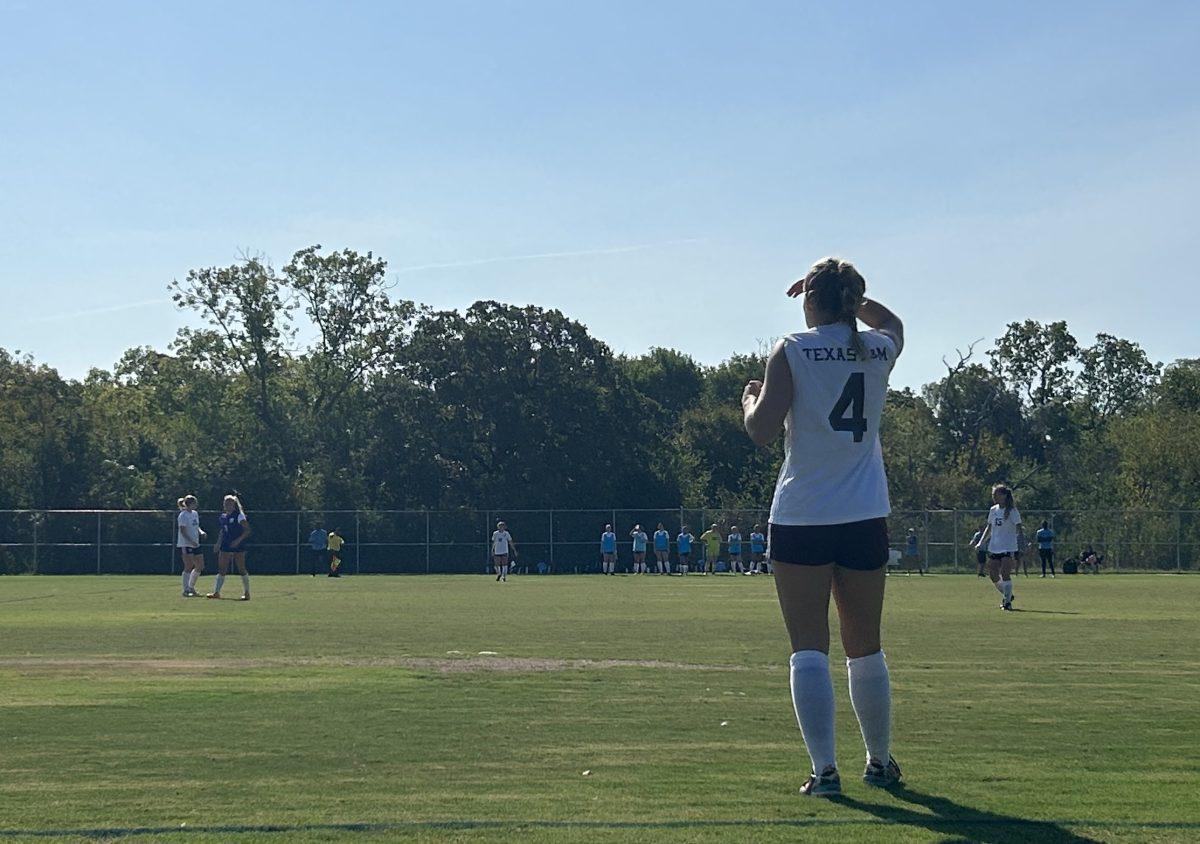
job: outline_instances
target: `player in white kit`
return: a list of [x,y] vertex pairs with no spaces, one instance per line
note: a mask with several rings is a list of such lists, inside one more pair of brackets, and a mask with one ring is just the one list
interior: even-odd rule
[[183,564],[182,581],[182,597],[197,597],[195,586],[197,579],[203,573],[204,557],[201,544],[206,535],[200,528],[199,515],[196,509],[198,501],[194,495],[190,494],[178,499],[179,511],[177,518],[177,546],[180,550]]
[[994,503],[989,512],[987,523],[977,544],[977,549],[986,546],[988,553],[988,576],[1002,596],[1001,609],[1011,611],[1014,598],[1011,577],[1016,565],[1016,556],[1021,544],[1021,514],[1015,507],[1012,492],[1006,485],[998,484],[993,488],[992,495]]
[[517,549],[515,541],[507,529],[506,522],[499,521],[496,529],[491,536],[491,551],[498,582],[506,582],[510,564],[510,556],[515,561]]
[[[867,764],[863,780],[884,788],[899,783],[902,774],[890,752],[891,704],[888,668],[881,647],[880,624],[889,546],[886,522],[890,504],[878,431],[890,374],[903,345],[903,324],[887,307],[865,297],[865,280],[850,263],[829,257],[817,263],[787,294],[803,297],[807,329],[779,340],[768,358],[764,382],[750,381],[742,397],[745,426],[754,443],[764,445],[784,430],[786,456],[778,479],[768,527],[768,546],[782,612],[791,642],[791,687],[794,709],[813,768],[800,793],[822,797],[841,793],[835,753],[834,698],[829,663],[828,609],[831,592],[835,596],[848,668],[850,697],[866,747]],[[859,333],[856,320],[871,328]]]

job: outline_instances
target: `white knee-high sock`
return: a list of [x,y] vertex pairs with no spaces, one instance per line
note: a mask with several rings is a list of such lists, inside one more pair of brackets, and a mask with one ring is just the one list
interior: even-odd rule
[[1006,599],[1007,600],[1011,601],[1012,597],[1012,580],[1005,580],[1000,582],[1003,588],[1003,593]]
[[1004,581],[995,581],[994,586],[1003,597],[1005,593]]
[[509,565],[501,565],[501,577],[506,579],[509,569]]
[[243,594],[249,597],[250,591],[250,582],[248,574],[242,574],[241,578],[243,585]]
[[835,743],[834,695],[827,653],[814,650],[794,652],[791,657],[791,690],[795,712],[812,765],[813,772],[819,774],[830,766],[836,767]]
[[218,573],[215,579],[214,594],[220,594],[225,578],[225,574]]
[[182,588],[184,592],[187,592],[189,588],[189,580],[191,572],[185,570],[182,575]]
[[886,765],[889,757],[890,749],[891,704],[889,672],[883,651],[860,658],[847,659],[850,698],[858,720],[866,749],[868,760],[874,759]]
[[193,569],[190,574],[188,584],[188,588],[194,590],[196,582],[198,578],[199,574],[199,569]]

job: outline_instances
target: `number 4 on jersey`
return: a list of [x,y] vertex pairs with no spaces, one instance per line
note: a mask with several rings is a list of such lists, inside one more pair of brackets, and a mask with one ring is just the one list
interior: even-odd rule
[[[837,402],[828,417],[832,430],[853,433],[855,443],[862,442],[867,428],[867,421],[864,414],[864,402],[865,384],[864,373],[857,372],[850,375]],[[848,408],[852,413],[848,419],[845,414]]]

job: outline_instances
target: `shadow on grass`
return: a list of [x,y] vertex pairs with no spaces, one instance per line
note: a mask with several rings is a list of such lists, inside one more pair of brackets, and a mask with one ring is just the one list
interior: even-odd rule
[[831,797],[831,802],[869,814],[885,822],[921,828],[959,840],[992,844],[1019,841],[1023,844],[1096,844],[1095,840],[1075,834],[1053,821],[1040,821],[1011,816],[963,806],[946,798],[925,794],[902,785],[888,790],[896,799],[928,809],[929,813],[894,805],[869,803],[843,795]]
[[1079,615],[1083,613],[1071,611],[1034,610],[1014,607],[1011,611],[1015,612],[1045,614],[1072,615]]

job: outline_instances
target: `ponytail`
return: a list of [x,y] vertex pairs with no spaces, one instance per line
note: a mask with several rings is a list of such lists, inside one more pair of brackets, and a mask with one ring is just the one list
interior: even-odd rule
[[859,359],[864,360],[868,353],[857,329],[857,315],[865,295],[865,280],[851,262],[835,257],[827,257],[815,263],[805,277],[805,287],[815,295],[817,309],[835,321],[847,324],[850,329],[851,343]]

